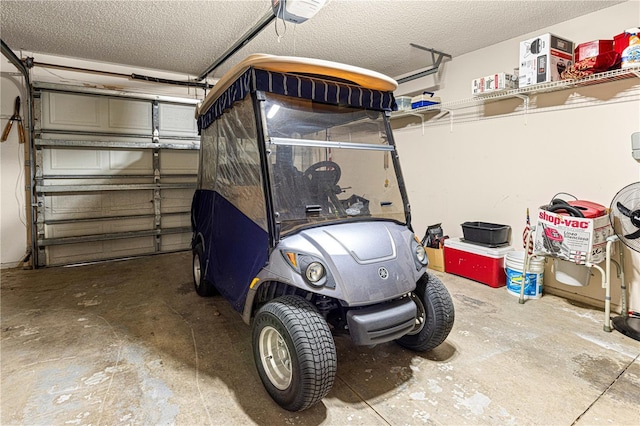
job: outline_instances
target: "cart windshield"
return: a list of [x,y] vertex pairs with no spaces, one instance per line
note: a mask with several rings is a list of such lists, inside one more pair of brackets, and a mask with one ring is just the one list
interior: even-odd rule
[[267,93],[261,107],[266,126],[270,173],[276,221],[280,224],[280,234],[286,234],[302,227],[326,222],[371,219],[385,219],[405,223],[405,212],[396,172],[392,158],[396,148],[389,144],[383,112],[379,111],[325,104],[303,99]]

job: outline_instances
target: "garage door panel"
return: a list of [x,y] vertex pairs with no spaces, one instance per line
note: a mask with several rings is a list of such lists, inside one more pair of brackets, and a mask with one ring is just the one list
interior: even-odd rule
[[163,151],[160,155],[160,162],[163,174],[167,175],[170,174],[181,174],[197,172],[199,156],[198,158],[199,152],[196,150],[177,150],[175,151]]
[[[39,139],[47,141],[57,140],[74,141],[82,141],[105,142],[105,135],[86,133],[77,134],[69,133],[65,133],[61,131],[54,134],[50,133],[45,133],[41,134]],[[150,137],[144,135],[138,136],[114,134],[110,134],[107,141],[114,142],[143,143],[150,143]]]
[[175,234],[163,235],[161,238],[161,251],[172,251],[190,249],[191,237],[192,237],[191,233],[181,233],[179,234]]
[[101,110],[103,106],[100,98],[87,96],[82,96],[58,93],[50,93],[45,96],[43,104],[43,127],[56,129],[72,127],[76,129],[85,129],[96,131],[102,127]]
[[[141,184],[146,185],[152,183],[152,177],[147,174],[140,174],[139,177],[132,177],[128,174],[126,177],[116,174],[109,176],[99,176],[97,177],[85,175],[74,175],[78,177],[69,177],[64,179],[53,177],[48,177],[46,183],[42,188],[46,193],[46,187],[54,185],[67,185],[84,186],[120,184],[131,185]],[[118,177],[118,181],[115,181],[114,177]]]
[[104,224],[99,222],[87,223],[89,222],[84,222],[80,223],[66,223],[45,225],[45,238],[55,238],[72,237],[88,235],[103,234],[104,232]]
[[130,238],[119,240],[105,241],[105,254],[110,258],[120,257],[134,255],[154,253],[155,251],[155,237],[140,237],[136,238]]
[[113,173],[135,174],[142,173],[152,174],[153,167],[152,162],[153,155],[150,151],[134,150],[108,151],[109,165],[108,172]]
[[79,171],[84,170],[95,172],[104,169],[103,157],[99,151],[76,150],[58,149],[46,150],[46,157],[45,161],[48,166],[45,170],[45,174],[75,174]]
[[105,208],[104,213],[109,216],[114,215],[150,214],[153,214],[154,210],[153,205],[153,193],[149,190],[132,191],[112,191],[103,193],[103,197],[105,201]]
[[195,106],[189,105],[161,104],[159,106],[159,130],[161,135],[176,136],[197,136],[197,122],[195,118]]
[[139,238],[129,238],[125,240],[97,241],[98,242],[78,243],[52,246],[47,248],[47,264],[54,265],[84,262],[126,257],[131,256],[148,254],[153,252],[155,247],[154,237],[141,237]]
[[47,213],[47,220],[63,220],[76,218],[81,219],[81,218],[98,217],[103,210],[103,200],[101,194],[97,193],[78,195],[57,194],[45,197],[45,213]]
[[136,130],[145,133],[151,133],[152,126],[151,103],[144,101],[138,101],[119,99],[108,99],[108,106],[109,116],[108,124],[109,130]]
[[130,232],[136,231],[151,230],[154,228],[154,222],[152,217],[143,217],[139,218],[122,218],[111,220],[106,220],[83,222],[45,224],[45,236],[48,238],[56,238],[95,235],[101,235],[113,233]]
[[104,247],[104,242],[100,241],[95,242],[70,244],[48,247],[46,250],[46,259],[48,265],[56,265],[60,264],[98,260],[105,258],[103,253],[105,252]]
[[126,134],[152,134],[152,105],[150,101],[145,101],[129,99],[116,99],[97,96],[61,93],[49,93],[45,92],[42,96],[42,130],[68,130],[74,132],[80,131],[95,132],[108,132]]
[[142,190],[140,191],[103,191],[95,193],[67,194],[53,194],[45,197],[45,211],[47,215],[47,220],[57,220],[97,218],[108,216],[124,216],[150,214],[154,214],[152,190]]
[[163,213],[171,213],[186,212],[190,211],[192,199],[193,199],[194,190],[166,189],[161,191],[162,200],[161,211]]
[[138,174],[151,175],[153,170],[153,155],[150,151],[136,150],[102,150],[68,149],[48,149],[43,151],[44,175],[50,176],[61,175],[97,175]]
[[163,216],[161,220],[161,225],[164,229],[168,228],[172,228],[185,227],[187,228],[191,226],[191,221],[189,212],[182,214],[175,214]]
[[104,225],[105,234],[106,233],[133,232],[133,231],[150,230],[154,228],[154,222],[152,217],[146,217],[142,218],[119,219],[115,221],[106,221]]
[[[178,175],[162,175],[162,183],[173,184],[187,184],[191,186],[195,189],[196,184],[197,180],[197,175],[190,176]],[[189,190],[193,192],[193,189]]]

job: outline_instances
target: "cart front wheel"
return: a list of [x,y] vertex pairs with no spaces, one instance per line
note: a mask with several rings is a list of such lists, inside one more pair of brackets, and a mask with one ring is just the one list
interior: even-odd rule
[[290,411],[301,411],[310,407],[320,401],[331,389],[335,379],[337,364],[337,357],[334,341],[327,323],[314,306],[304,299],[297,296],[288,295],[276,299],[263,306],[258,312],[253,322],[252,338],[254,358],[259,375],[268,393],[282,407]]
[[417,306],[418,315],[414,329],[406,335],[396,340],[398,344],[409,349],[417,351],[428,351],[440,345],[448,336],[453,325],[455,316],[454,307],[451,297],[443,283],[435,276],[427,272],[420,279],[412,296]]

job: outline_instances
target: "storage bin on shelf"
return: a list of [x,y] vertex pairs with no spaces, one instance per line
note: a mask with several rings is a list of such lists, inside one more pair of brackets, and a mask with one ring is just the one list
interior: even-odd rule
[[411,110],[412,108],[411,103],[412,97],[408,96],[399,96],[395,98],[398,108],[399,111],[407,110]]
[[414,109],[441,104],[441,100],[440,97],[436,97],[433,92],[425,92],[422,94],[411,98],[411,108]]

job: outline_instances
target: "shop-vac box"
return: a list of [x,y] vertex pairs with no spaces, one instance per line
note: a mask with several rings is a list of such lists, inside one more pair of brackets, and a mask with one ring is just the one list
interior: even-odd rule
[[504,286],[506,283],[506,277],[504,269],[504,259],[508,252],[513,251],[513,247],[509,246],[497,248],[491,248],[463,241],[459,238],[450,238],[445,240],[444,245],[445,272],[461,276],[487,285],[495,288]]
[[534,246],[535,254],[549,256],[581,264],[588,262],[596,264],[604,261],[606,249],[606,239],[613,234],[608,215],[591,218],[582,218],[551,212],[541,208],[538,212]]

